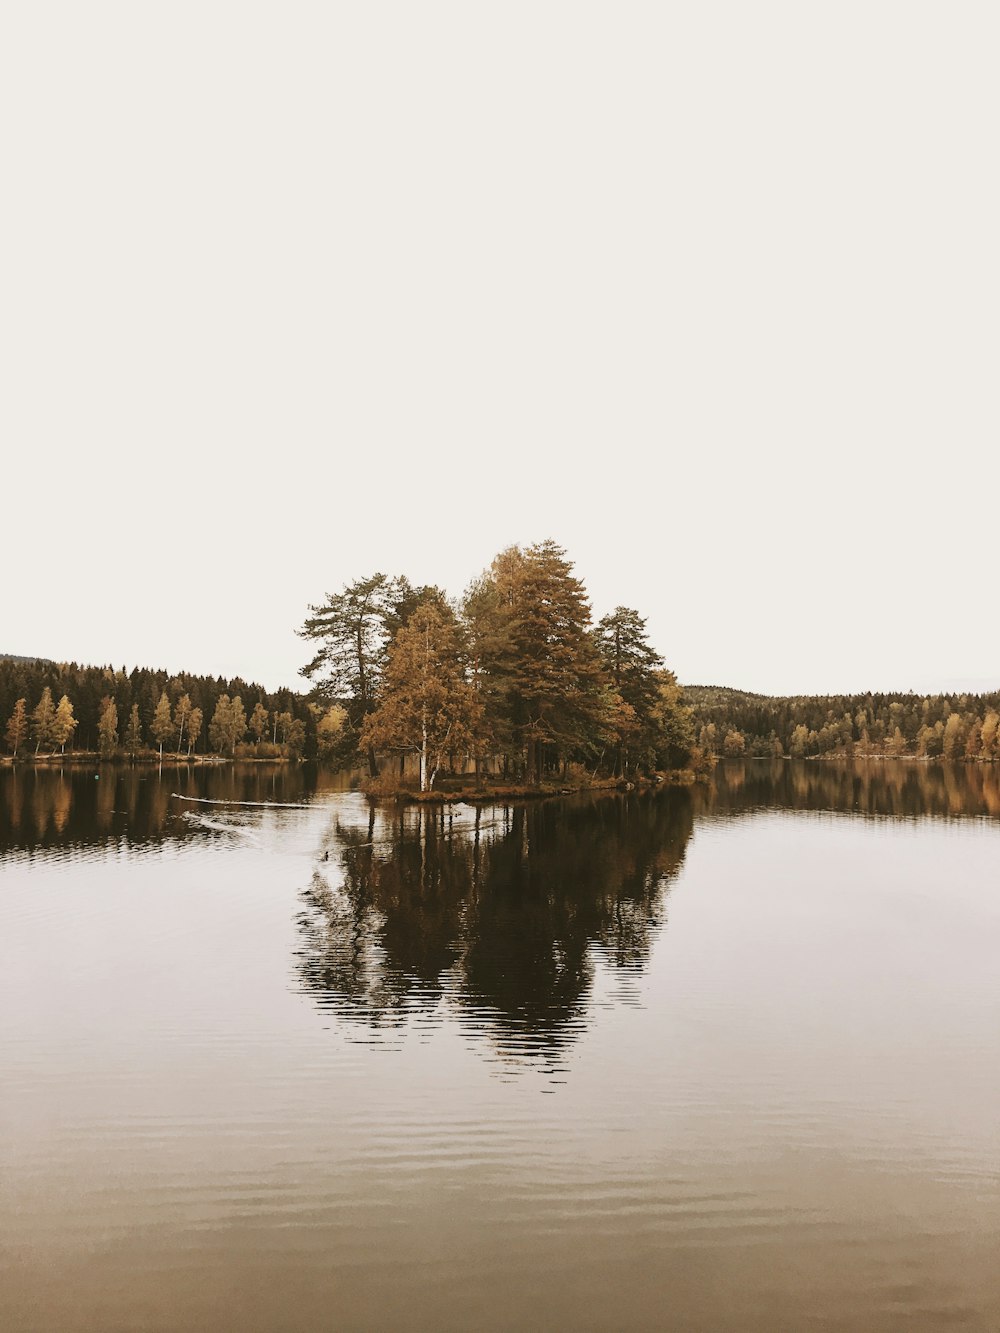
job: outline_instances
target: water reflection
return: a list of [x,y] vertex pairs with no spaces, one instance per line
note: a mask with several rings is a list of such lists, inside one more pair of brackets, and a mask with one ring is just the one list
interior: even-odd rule
[[103,846],[110,840],[137,848],[171,839],[186,839],[199,831],[199,824],[184,818],[185,804],[172,799],[172,793],[225,802],[292,802],[313,799],[319,790],[344,785],[310,765],[227,764],[215,766],[135,766],[65,767],[21,765],[0,769],[0,854],[21,852],[35,856]]
[[663,914],[664,889],[680,868],[693,826],[693,805],[688,791],[453,810],[371,808],[357,825],[339,819],[331,833],[326,860],[303,895],[297,968],[301,983],[319,1005],[382,1035],[420,1015],[453,1013],[469,1035],[487,1034],[502,1054],[553,1054],[581,1033],[591,999],[596,962],[625,975],[641,968]]
[[726,760],[718,765],[710,788],[698,788],[699,812],[739,814],[766,808],[839,812],[898,818],[939,817],[949,818],[1000,817],[1000,765],[981,763],[930,763],[892,759],[845,761]]

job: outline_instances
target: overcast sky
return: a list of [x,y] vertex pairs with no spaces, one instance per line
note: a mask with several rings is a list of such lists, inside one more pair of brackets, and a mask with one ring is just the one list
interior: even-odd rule
[[294,686],[308,651],[295,634],[310,602],[377,568],[459,592],[502,546],[552,537],[567,548],[599,614],[625,603],[647,615],[652,639],[683,680],[774,692],[1000,685],[998,370],[1000,303],[1000,12],[993,3],[565,3],[81,4],[5,5],[0,36],[0,494],[5,541],[0,651],[228,674]]

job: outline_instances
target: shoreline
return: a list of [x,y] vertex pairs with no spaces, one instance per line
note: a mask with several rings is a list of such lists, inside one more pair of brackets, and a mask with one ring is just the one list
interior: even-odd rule
[[212,767],[230,764],[288,765],[301,762],[290,758],[245,756],[235,757],[204,755],[179,756],[175,754],[166,754],[161,758],[156,754],[141,754],[133,757],[119,756],[104,759],[95,752],[78,751],[62,755],[28,755],[15,758],[10,755],[0,756],[0,767],[41,767],[46,768],[72,766],[113,765],[120,767]]
[[473,786],[425,792],[405,788],[393,791],[380,791],[362,783],[360,790],[369,800],[392,802],[407,805],[489,804],[506,801],[532,801],[586,794],[623,794],[636,791],[650,791],[691,786],[710,777],[710,772],[697,772],[691,768],[656,775],[652,778],[614,779],[574,785],[549,783],[535,785],[507,783],[485,787]]

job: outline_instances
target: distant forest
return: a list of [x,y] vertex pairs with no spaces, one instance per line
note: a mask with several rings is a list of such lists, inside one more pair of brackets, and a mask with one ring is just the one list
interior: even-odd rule
[[715,755],[789,756],[798,757],[871,754],[981,760],[1000,760],[1000,691],[981,695],[958,693],[926,696],[909,693],[875,693],[828,696],[769,697],[721,687],[686,686],[685,697],[694,710],[695,731],[699,747]]
[[325,711],[291,689],[268,693],[262,686],[242,680],[136,668],[131,671],[9,656],[0,658],[0,726],[8,753],[45,755],[53,753],[95,752],[106,758],[180,754],[185,757],[214,753],[231,757],[291,758],[316,756]]

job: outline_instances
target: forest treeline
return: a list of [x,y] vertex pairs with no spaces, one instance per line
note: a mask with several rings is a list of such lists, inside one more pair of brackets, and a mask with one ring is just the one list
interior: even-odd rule
[[286,758],[313,757],[322,746],[326,723],[324,711],[301,694],[287,689],[271,693],[247,681],[137,668],[130,670],[9,657],[0,659],[0,722],[7,751],[15,756],[96,753],[105,758],[177,755],[187,758],[210,754],[232,757]]
[[685,691],[694,711],[695,732],[699,745],[710,754],[807,757],[826,755],[882,755],[1000,761],[1000,692],[984,694],[955,693],[931,695],[880,693],[827,696],[768,697],[720,687],[688,686]]
[[474,771],[478,786],[489,773],[534,787],[549,779],[579,785],[602,775],[618,779],[683,767],[696,758],[691,716],[675,677],[648,641],[644,620],[636,610],[622,606],[593,625],[588,597],[563,549],[550,540],[526,548],[508,547],[454,602],[440,589],[377,573],[350,583],[311,610],[299,634],[316,645],[316,655],[302,670],[325,705],[340,710],[340,759],[346,764],[359,757],[367,764],[370,782],[379,777],[386,788],[402,778],[407,756],[415,756],[420,790],[430,791],[440,773]]

